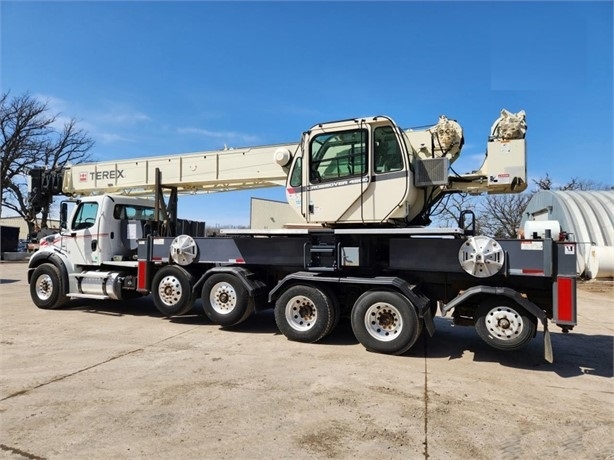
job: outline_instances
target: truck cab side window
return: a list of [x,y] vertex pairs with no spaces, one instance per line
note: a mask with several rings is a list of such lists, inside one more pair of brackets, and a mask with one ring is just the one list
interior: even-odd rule
[[141,221],[154,220],[155,208],[138,205],[117,204],[114,208],[113,213],[113,218],[120,220],[137,220]]
[[71,226],[72,230],[77,230],[89,228],[93,226],[96,218],[98,207],[98,203],[88,202],[81,202],[76,212]]

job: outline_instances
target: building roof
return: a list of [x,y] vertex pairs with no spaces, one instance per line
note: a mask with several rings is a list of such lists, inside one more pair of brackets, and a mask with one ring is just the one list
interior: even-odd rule
[[562,191],[544,190],[536,193],[528,203],[521,223],[522,229],[527,220],[555,220],[559,222],[562,231],[570,235],[570,240],[578,242],[578,273],[582,274],[589,263],[589,258],[592,248],[611,248],[606,252],[608,260],[601,260],[601,266],[605,263],[610,267],[613,262],[609,260],[614,244],[614,190],[588,191]]

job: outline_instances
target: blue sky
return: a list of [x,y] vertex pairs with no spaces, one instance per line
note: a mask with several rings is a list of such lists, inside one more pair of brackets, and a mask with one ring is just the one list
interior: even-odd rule
[[[454,169],[461,173],[480,166],[490,126],[502,109],[527,111],[528,171],[532,179],[548,174],[559,184],[575,177],[613,184],[613,5],[612,1],[585,2],[323,2],[222,2],[12,2],[0,2],[1,48],[1,89],[15,95],[26,92],[49,101],[50,107],[67,118],[75,117],[97,143],[91,152],[98,161],[214,149],[299,141],[300,133],[318,122],[360,116],[387,114],[404,128],[435,123],[441,113],[459,121],[464,128],[466,145]],[[180,215],[221,225],[249,223],[249,196],[285,200],[283,190],[271,189],[193,197],[180,204]]]

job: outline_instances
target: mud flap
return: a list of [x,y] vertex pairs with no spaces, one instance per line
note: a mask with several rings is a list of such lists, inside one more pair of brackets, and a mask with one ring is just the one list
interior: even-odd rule
[[433,337],[433,336],[435,332],[435,327],[433,318],[432,313],[430,308],[426,308],[423,313],[423,317],[424,325],[429,335],[429,337]]
[[548,318],[542,318],[542,322],[544,329],[544,356],[545,360],[549,363],[553,363],[553,352],[550,334],[548,328]]

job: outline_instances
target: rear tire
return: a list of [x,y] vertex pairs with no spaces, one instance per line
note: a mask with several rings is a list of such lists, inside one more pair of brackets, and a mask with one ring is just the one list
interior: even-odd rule
[[359,297],[352,308],[351,317],[351,323],[353,331],[357,339],[367,350],[380,353],[399,355],[406,352],[414,345],[422,330],[422,325],[415,308],[407,298],[399,293],[392,291],[380,291],[372,290],[364,293]]
[[32,300],[37,307],[43,309],[57,309],[67,303],[68,299],[63,291],[60,270],[54,265],[46,263],[37,267],[33,273],[30,284],[30,292]]
[[319,341],[332,331],[339,316],[333,301],[327,292],[316,287],[307,285],[296,285],[287,289],[277,300],[275,306],[275,318],[278,328],[289,340],[301,342],[312,343]]
[[331,334],[338,325],[341,319],[342,313],[337,297],[329,290],[324,290],[325,294],[328,296],[331,301],[330,309],[332,318],[331,323],[329,327],[324,336],[325,337]]
[[219,273],[213,275],[206,280],[203,286],[202,295],[203,310],[207,317],[215,324],[223,326],[231,326],[236,325],[246,320],[254,312],[254,301],[250,297],[246,288],[238,277],[227,273]]
[[168,265],[161,268],[155,275],[152,281],[152,294],[155,306],[163,315],[169,317],[183,315],[192,309],[195,299],[192,293],[192,275],[181,267],[174,265]]
[[511,299],[502,297],[498,298],[490,298],[485,300],[479,305],[475,317],[475,329],[481,339],[489,345],[497,349],[506,351],[519,349],[525,345],[535,336],[536,330],[536,319]]

